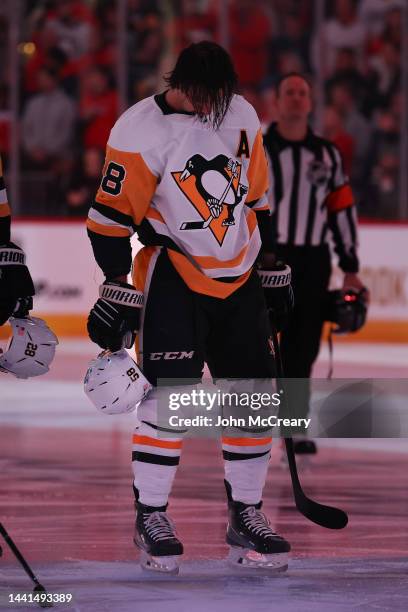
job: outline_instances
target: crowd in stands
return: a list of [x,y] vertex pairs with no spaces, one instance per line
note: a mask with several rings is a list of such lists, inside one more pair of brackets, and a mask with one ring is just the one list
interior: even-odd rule
[[[121,27],[116,0],[26,0],[20,40],[32,43],[21,45],[20,138],[22,177],[22,211],[27,214],[40,214],[76,216],[85,214],[98,183],[106,142],[111,128],[121,109],[163,88],[162,74],[168,70],[180,49],[189,43],[205,39],[220,41],[219,11],[221,3],[217,0],[127,0],[124,32]],[[400,127],[402,108],[401,78],[402,42],[402,0],[327,0],[323,22],[316,27],[314,0],[229,0],[227,12],[229,47],[239,75],[241,91],[256,108],[264,126],[274,119],[274,86],[281,75],[293,71],[304,73],[314,83],[318,73],[324,86],[324,104],[320,118],[322,133],[337,144],[357,195],[362,215],[389,219],[396,218],[398,206]],[[4,65],[0,72],[0,149],[7,159],[9,140],[5,110],[9,99],[9,76]],[[121,99],[118,86],[119,42],[125,50],[127,87]],[[3,41],[7,39],[7,15],[0,12],[0,53],[8,55]]]

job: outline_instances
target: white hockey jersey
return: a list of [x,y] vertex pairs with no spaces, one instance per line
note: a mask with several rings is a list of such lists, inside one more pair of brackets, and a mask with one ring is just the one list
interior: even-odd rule
[[234,95],[230,107],[219,130],[215,131],[210,124],[198,121],[194,114],[175,111],[168,106],[164,93],[139,102],[123,114],[112,129],[108,143],[102,181],[93,206],[90,210],[87,225],[92,232],[108,236],[131,236],[136,230],[143,244],[166,246],[172,263],[190,288],[194,291],[225,298],[243,284],[248,277],[261,246],[255,210],[269,210],[266,197],[268,172],[258,117],[252,106],[242,96]]

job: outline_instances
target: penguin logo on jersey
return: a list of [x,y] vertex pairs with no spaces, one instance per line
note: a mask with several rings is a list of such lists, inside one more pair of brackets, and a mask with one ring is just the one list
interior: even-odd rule
[[329,166],[322,161],[316,159],[311,161],[308,167],[307,176],[308,180],[313,186],[318,187],[325,185],[328,181],[330,176],[330,170]]
[[183,171],[171,173],[175,182],[201,217],[202,221],[186,221],[181,224],[180,230],[195,230],[209,228],[221,246],[229,227],[235,225],[234,212],[236,207],[247,193],[248,187],[240,182],[242,165],[233,159],[221,154],[209,160],[198,153],[187,160]]

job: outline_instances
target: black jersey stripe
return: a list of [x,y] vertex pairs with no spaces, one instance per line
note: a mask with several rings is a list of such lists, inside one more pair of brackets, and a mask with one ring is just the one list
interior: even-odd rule
[[328,225],[326,221],[322,226],[320,238],[320,243],[322,244],[326,241],[326,237],[328,229]]
[[249,208],[253,208],[259,201],[259,197],[258,199],[253,200],[249,202],[247,201],[245,201],[245,205],[249,207]]
[[329,191],[331,192],[335,190],[336,188],[336,184],[335,180],[337,171],[337,161],[333,151],[331,147],[330,146],[326,146],[325,148],[330,158],[332,163],[332,167],[331,174],[329,181]]
[[180,247],[168,236],[159,233],[153,228],[148,219],[144,218],[140,224],[134,227],[138,236],[139,241],[145,246],[162,246],[176,251],[182,253]]
[[345,209],[345,210],[348,222],[353,245],[355,245],[357,240],[357,235],[355,223],[353,215],[353,211],[352,207],[349,207]]
[[[308,206],[308,213],[304,243],[306,245],[310,245],[312,238],[312,234],[315,222],[317,207],[317,187],[314,183],[311,188]],[[323,153],[322,147],[318,146],[315,150],[315,158],[320,162],[322,161]]]
[[135,224],[132,217],[121,212],[109,206],[104,205],[94,200],[92,207],[101,214],[111,220],[122,225],[135,228]]
[[338,213],[333,213],[329,215],[329,226],[332,233],[335,245],[334,247],[337,254],[339,258],[339,264],[342,269],[346,264],[347,266],[348,255],[342,234],[339,227],[338,218]]
[[300,170],[301,156],[301,151],[299,146],[292,146],[292,158],[294,170],[293,179],[291,189],[289,217],[288,243],[293,244],[295,240],[297,220],[297,216],[299,195]]
[[317,189],[315,185],[312,185],[310,192],[309,202],[308,207],[308,214],[305,233],[304,242],[305,245],[310,245],[312,238],[312,233],[315,221],[317,206],[316,189]]
[[277,236],[279,219],[279,207],[283,194],[283,188],[282,171],[279,156],[279,152],[276,146],[271,145],[267,148],[270,158],[273,177],[273,197],[274,197],[272,217],[272,227],[274,236]]

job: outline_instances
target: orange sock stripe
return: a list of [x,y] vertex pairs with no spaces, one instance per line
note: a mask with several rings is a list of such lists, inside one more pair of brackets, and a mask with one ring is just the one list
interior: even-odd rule
[[153,446],[161,448],[176,449],[180,449],[181,451],[182,445],[182,441],[169,441],[152,438],[148,436],[142,436],[134,433],[133,438],[133,443],[136,444],[149,446]]
[[272,442],[272,437],[266,438],[238,438],[222,437],[222,443],[232,446],[262,446]]

